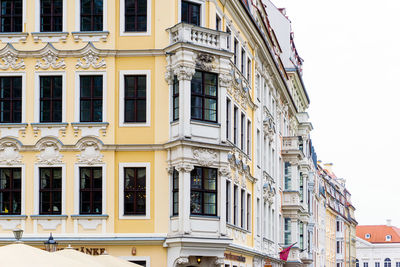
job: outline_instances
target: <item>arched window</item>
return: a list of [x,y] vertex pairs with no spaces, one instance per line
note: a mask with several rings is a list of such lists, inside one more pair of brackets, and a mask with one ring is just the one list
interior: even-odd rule
[[391,267],[391,262],[390,258],[386,258],[384,261],[384,267]]
[[359,267],[359,261],[360,260],[356,259],[356,267]]

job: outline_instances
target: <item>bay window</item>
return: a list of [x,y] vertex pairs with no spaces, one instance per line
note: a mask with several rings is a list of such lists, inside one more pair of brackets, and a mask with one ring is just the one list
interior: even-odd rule
[[195,167],[191,172],[191,200],[190,207],[192,215],[202,215],[217,216],[217,169],[199,167]]
[[217,122],[218,90],[218,76],[217,74],[200,71],[196,71],[192,79],[191,84],[191,119],[196,120],[211,122]]

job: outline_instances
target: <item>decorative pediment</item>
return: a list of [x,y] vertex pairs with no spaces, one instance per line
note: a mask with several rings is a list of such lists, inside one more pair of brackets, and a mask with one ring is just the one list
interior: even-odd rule
[[106,67],[106,63],[104,58],[100,60],[99,57],[98,53],[97,53],[93,51],[88,51],[88,52],[84,54],[82,58],[77,60],[76,68],[78,68],[80,67],[84,69],[88,69],[88,68],[92,67],[96,69],[100,68],[104,68]]
[[41,61],[39,58],[37,61],[35,67],[37,69],[41,68],[42,69],[46,70],[50,68],[51,67],[54,69],[65,68],[66,66],[64,59],[59,59],[56,53],[52,51],[49,51],[42,57]]
[[12,165],[17,164],[21,164],[22,155],[20,155],[19,151],[21,147],[21,144],[17,140],[10,138],[3,138],[1,139],[0,140],[0,164]]
[[23,69],[25,68],[25,65],[24,60],[19,58],[19,54],[17,50],[10,44],[7,44],[4,48],[0,50],[0,56],[1,58],[0,69],[5,70],[9,69],[10,68],[14,70]]
[[193,156],[198,162],[201,166],[209,167],[210,166],[217,161],[218,156],[216,152],[214,150],[203,148],[193,148],[192,150]]
[[54,138],[42,138],[36,145],[37,149],[41,152],[38,156],[37,154],[38,163],[42,164],[51,165],[62,163],[62,157],[64,157],[60,154],[60,150],[62,146],[61,142]]
[[77,144],[78,148],[81,152],[81,153],[77,155],[78,162],[86,164],[91,165],[102,163],[103,156],[100,152],[101,148],[101,143],[98,139],[89,137],[88,137],[81,139]]

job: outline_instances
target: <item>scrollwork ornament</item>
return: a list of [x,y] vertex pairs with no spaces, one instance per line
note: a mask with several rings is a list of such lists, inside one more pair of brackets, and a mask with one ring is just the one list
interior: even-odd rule
[[41,150],[40,148],[41,152],[37,157],[38,159],[38,163],[49,165],[52,165],[62,163],[62,158],[63,156],[59,153],[59,149],[55,143],[51,142],[47,142],[42,145]]
[[217,157],[218,157],[216,152],[210,149],[200,148],[194,148],[193,150],[193,154],[194,158],[198,161],[200,165],[208,167],[212,165],[217,159]]
[[17,55],[9,51],[1,58],[3,62],[2,63],[0,66],[0,69],[6,70],[10,68],[15,69],[13,70],[21,69],[19,68],[23,69],[25,68],[25,64],[23,59],[22,59],[18,62],[17,62],[19,58],[18,59]]
[[185,172],[191,172],[194,168],[195,167],[191,164],[187,163],[182,163],[175,166],[175,169],[180,172],[182,171]]
[[180,257],[176,260],[176,264],[189,264],[189,258],[187,257],[182,257],[184,256]]
[[0,149],[0,163],[3,164],[9,165],[20,164],[22,163],[21,158],[22,160],[22,157],[19,152],[19,148],[17,146],[14,142],[5,142],[1,144]]
[[[37,61],[35,67],[37,69],[41,68],[42,69],[48,69],[51,67],[54,69],[64,68],[67,66],[66,65],[63,58],[59,60],[58,56],[51,51],[48,51],[41,60],[39,58]],[[42,60],[43,62],[40,61]]]
[[202,53],[198,55],[196,59],[196,68],[199,69],[206,71],[212,71],[214,67],[213,63],[214,61],[214,56],[204,53]]
[[225,178],[230,178],[231,176],[231,171],[230,169],[226,167],[223,167],[219,169],[219,174],[222,176],[227,177]]
[[174,70],[174,74],[177,75],[178,80],[191,80],[193,76],[195,73],[195,69],[187,66],[181,66],[175,69]]
[[82,58],[83,59],[78,59],[76,66],[76,68],[79,68],[80,67],[84,69],[88,69],[88,68],[92,67],[96,69],[106,67],[106,64],[105,59],[103,59],[99,60],[99,56],[92,51],[88,51]]
[[[225,87],[231,87],[232,83],[232,75],[228,74],[222,74],[220,75],[219,76],[219,82],[220,86]],[[229,88],[230,92],[232,92],[231,89],[230,90]]]
[[86,141],[82,146],[82,151],[81,153],[77,155],[78,161],[80,163],[84,163],[90,165],[101,163],[102,163],[102,160],[103,156],[100,152],[99,148],[95,142],[91,141]]

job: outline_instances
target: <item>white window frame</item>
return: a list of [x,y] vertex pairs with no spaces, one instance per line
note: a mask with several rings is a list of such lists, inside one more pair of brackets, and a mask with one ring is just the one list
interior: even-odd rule
[[61,164],[48,165],[44,164],[35,164],[34,167],[34,214],[36,215],[40,215],[40,168],[57,168],[61,167],[62,171],[62,187],[61,189],[62,195],[61,199],[62,203],[61,210],[61,214],[59,215],[63,215],[66,214],[66,167],[65,162]]
[[[102,215],[108,214],[106,212],[107,205],[106,204],[107,199],[106,196],[107,191],[106,190],[106,182],[107,184],[106,174],[107,172],[105,163],[99,164],[92,164],[94,165],[75,163],[74,168],[74,214],[84,216],[86,217]],[[80,214],[80,174],[79,169],[82,167],[101,167],[102,169],[102,214]]]
[[[119,83],[119,127],[150,127],[151,125],[151,70],[124,70],[120,71],[119,78],[120,78]],[[125,86],[124,77],[127,75],[146,75],[146,122],[144,123],[129,122],[125,122],[124,114],[125,106]]]
[[[50,34],[55,32],[41,32],[40,29],[40,11],[41,1],[43,0],[35,0],[35,31],[38,32],[44,33],[48,33]],[[62,26],[62,32],[67,32],[67,1],[69,0],[63,0],[62,9],[63,7],[62,17],[63,15],[62,21],[63,25]]]
[[[0,77],[21,77],[22,82],[21,95],[21,105],[22,103],[21,112],[21,122],[19,123],[25,123],[26,121],[26,73],[24,72],[1,72],[0,75]],[[18,123],[10,123],[13,124],[20,124]]]
[[[60,123],[66,122],[66,115],[67,111],[66,100],[66,75],[65,71],[36,71],[35,74],[34,96],[34,101],[35,105],[34,112],[34,120],[36,123],[40,123],[40,77],[43,76],[62,76],[62,122]],[[53,122],[56,124],[57,122]]]
[[[151,194],[150,196],[151,180],[150,178],[151,172],[150,170],[151,166],[150,162],[130,162],[126,163],[119,163],[119,215],[119,219],[123,220],[125,219],[138,220],[151,219],[150,209],[150,205],[151,201],[150,202]],[[146,215],[142,216],[143,215],[124,215],[124,168],[129,168],[132,167],[146,167]]]
[[[0,168],[20,168],[21,170],[21,215],[25,215],[25,186],[26,182],[25,171],[25,165],[23,164],[15,164],[11,165],[0,165]],[[6,216],[8,215],[4,214],[0,216]]]
[[151,257],[149,256],[122,256],[118,257],[120,258],[127,261],[146,261],[146,267],[151,267]]
[[[74,118],[75,122],[77,122],[81,123],[80,118],[80,76],[101,75],[103,76],[103,108],[102,121],[100,122],[107,122],[107,76],[105,71],[79,71],[75,72],[75,100],[76,98],[75,106],[75,110]],[[84,123],[90,124],[92,122],[81,122]]]
[[[200,4],[200,25],[201,27],[205,27],[205,22],[206,18],[205,13],[205,0],[185,0],[183,1],[191,2],[196,4]],[[181,14],[182,8],[182,1],[184,0],[178,0],[178,23],[182,22]]]
[[151,8],[152,0],[147,0],[147,31],[145,32],[126,32],[125,29],[125,1],[127,0],[120,0],[120,36],[147,36],[151,35],[151,26],[152,10]]
[[[80,11],[81,9],[81,5],[80,7],[81,0],[75,0],[75,31],[77,32],[81,32],[80,27],[81,15]],[[103,27],[102,31],[107,31],[107,0],[103,0]]]

